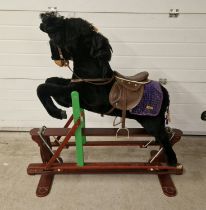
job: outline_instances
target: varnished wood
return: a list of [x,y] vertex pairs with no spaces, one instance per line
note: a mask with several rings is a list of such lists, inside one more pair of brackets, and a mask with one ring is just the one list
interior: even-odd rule
[[[170,174],[183,174],[183,169],[182,165],[178,165],[177,167],[169,166],[166,163],[164,152],[162,151],[159,156],[154,159],[152,163],[148,162],[130,162],[126,163],[118,162],[107,162],[85,163],[85,165],[80,167],[75,163],[59,163],[54,161],[59,154],[52,156],[40,138],[38,134],[39,129],[35,128],[30,131],[33,140],[39,145],[43,163],[34,163],[29,165],[27,169],[27,174],[33,175],[40,174],[41,176],[37,189],[37,196],[41,197],[46,196],[49,192],[52,186],[54,175],[59,174],[128,174],[155,174],[159,177],[160,184],[165,195],[170,196],[175,196],[177,193],[176,189],[172,180]],[[59,143],[63,143],[60,147],[56,141],[51,142],[50,137],[53,136],[57,136],[58,140],[61,137],[67,136],[66,138],[70,138],[71,135],[68,137],[68,133],[72,133],[70,128],[47,128],[43,135],[49,146],[52,150],[52,147],[57,146],[61,149],[72,146],[75,146],[75,142],[68,142],[66,145],[66,140]],[[138,146],[144,148],[149,142],[149,140],[139,140],[141,141],[136,140],[125,140],[91,141],[87,141],[83,146]],[[89,136],[116,136],[117,128],[84,128],[82,130],[84,135]],[[130,128],[130,136],[135,137],[152,137],[146,133],[144,129]],[[172,146],[179,141],[182,135],[181,131],[177,129],[174,129],[175,134],[171,141]],[[158,143],[153,141],[147,146],[158,146]],[[157,151],[152,151],[150,160],[154,157]],[[124,133],[120,133],[121,136],[126,136]]]
[[[83,128],[82,131],[84,136],[115,136],[118,129],[116,128]],[[44,135],[47,136],[66,136],[69,131],[70,128],[47,128],[45,131]],[[130,137],[131,136],[137,136],[139,137],[144,136],[149,136],[144,129],[140,128],[129,128]],[[33,136],[37,135],[39,128],[35,128],[30,131],[30,134]],[[128,135],[126,134],[122,131],[123,132],[119,132],[119,136],[124,136]]]
[[133,163],[129,162],[125,163],[119,162],[107,163],[109,162],[101,162],[97,163],[84,163],[86,164],[82,167],[78,167],[76,163],[62,163],[64,164],[55,163],[47,170],[45,170],[47,165],[48,164],[41,163],[43,164],[34,163],[29,165],[27,170],[28,174],[32,175],[39,174],[89,174],[110,173],[119,173],[125,174],[123,173],[140,174],[144,173],[153,174],[163,174],[167,173],[171,174],[182,173],[183,169],[181,166],[176,167],[158,164],[154,164],[154,165],[147,163],[137,162]]
[[36,191],[36,195],[39,197],[44,197],[48,195],[52,187],[54,176],[54,174],[42,174],[39,181]]

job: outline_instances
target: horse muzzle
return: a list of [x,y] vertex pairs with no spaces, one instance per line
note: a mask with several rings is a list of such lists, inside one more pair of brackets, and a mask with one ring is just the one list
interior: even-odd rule
[[59,60],[54,60],[55,64],[59,66],[60,67],[68,66],[69,62],[65,60],[61,60],[63,59]]

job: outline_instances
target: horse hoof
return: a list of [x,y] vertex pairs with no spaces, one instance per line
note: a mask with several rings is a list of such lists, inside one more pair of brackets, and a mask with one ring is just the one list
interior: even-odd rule
[[169,166],[172,166],[176,167],[177,165],[177,160],[168,160],[167,163]]
[[67,119],[67,116],[66,111],[62,110],[61,111],[61,115],[62,119]]

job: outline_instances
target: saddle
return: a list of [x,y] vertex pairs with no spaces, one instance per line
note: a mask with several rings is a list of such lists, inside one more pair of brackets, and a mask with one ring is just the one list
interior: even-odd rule
[[139,103],[142,98],[144,91],[144,84],[148,83],[149,81],[148,79],[149,73],[145,71],[139,73],[133,76],[125,76],[115,71],[114,72],[115,81],[111,89],[109,96],[109,101],[111,105],[115,108],[122,110],[122,128],[125,128],[125,124],[126,112],[127,110],[131,110],[133,108]]

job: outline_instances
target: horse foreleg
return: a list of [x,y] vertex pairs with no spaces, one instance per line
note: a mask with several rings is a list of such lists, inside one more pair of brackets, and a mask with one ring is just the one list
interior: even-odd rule
[[[56,77],[52,77],[47,79],[46,78],[45,84],[48,84],[60,86],[64,87],[62,86],[68,87],[70,84],[71,79],[67,79]],[[66,107],[70,107],[70,104],[68,104],[68,101],[72,101],[68,99],[68,95],[67,94],[65,98],[65,94],[57,94],[56,96],[56,94],[52,96],[55,101],[60,105]]]
[[56,107],[52,100],[52,97],[58,97],[62,95],[66,101],[67,99],[69,105],[69,98],[68,87],[64,86],[60,86],[51,84],[42,84],[38,86],[37,90],[37,94],[41,102],[49,114],[53,117],[59,119],[67,119],[66,112]]

